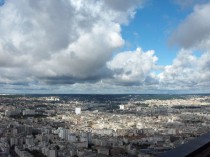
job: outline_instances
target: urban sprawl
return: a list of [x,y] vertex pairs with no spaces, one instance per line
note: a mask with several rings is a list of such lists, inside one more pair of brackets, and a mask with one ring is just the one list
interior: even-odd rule
[[47,96],[43,95],[39,96],[22,95],[0,95],[0,156],[11,157],[110,157],[153,157],[175,148],[180,145],[189,141],[194,138],[198,137],[210,130],[210,96],[206,95],[188,95],[176,98],[176,97],[165,99],[152,98],[150,99],[135,99],[135,95],[128,95],[128,101],[122,101],[118,99],[114,101],[107,99],[100,103],[87,97],[87,101],[78,99],[77,97],[59,96]]

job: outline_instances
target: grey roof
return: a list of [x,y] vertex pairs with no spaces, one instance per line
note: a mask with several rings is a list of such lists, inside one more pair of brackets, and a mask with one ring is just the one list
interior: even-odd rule
[[208,133],[204,134],[203,135],[188,142],[182,145],[178,146],[178,147],[163,154],[158,156],[159,157],[185,157],[190,154],[194,152],[200,148],[204,146],[209,143],[210,143],[210,130]]

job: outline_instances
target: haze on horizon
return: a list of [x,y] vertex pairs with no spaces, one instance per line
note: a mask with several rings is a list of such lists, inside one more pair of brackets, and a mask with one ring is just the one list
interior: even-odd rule
[[210,87],[210,0],[168,0],[164,1],[146,0],[64,0],[20,0],[16,1],[12,0],[0,0],[0,93],[210,93]]

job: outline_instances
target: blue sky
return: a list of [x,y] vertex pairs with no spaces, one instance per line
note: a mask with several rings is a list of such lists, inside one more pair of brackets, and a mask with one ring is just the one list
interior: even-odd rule
[[210,93],[210,24],[209,20],[210,8],[210,4],[209,0],[167,0],[163,1],[149,0],[134,0],[130,1],[124,0],[93,0],[89,1],[77,0],[56,1],[46,0],[20,0],[16,1],[12,0],[0,0],[0,93]]
[[1,7],[4,3],[4,0],[0,0],[0,5]]
[[134,49],[138,46],[141,46],[145,50],[154,49],[159,59],[158,63],[162,65],[166,65],[171,64],[176,55],[178,48],[174,46],[168,44],[168,39],[173,31],[178,25],[182,20],[184,20],[189,13],[191,9],[187,8],[188,9],[181,9],[179,5],[176,4],[172,1],[169,0],[165,1],[150,1],[142,8],[138,9],[133,20],[127,25],[122,26],[122,34],[124,38],[129,44],[125,49]]

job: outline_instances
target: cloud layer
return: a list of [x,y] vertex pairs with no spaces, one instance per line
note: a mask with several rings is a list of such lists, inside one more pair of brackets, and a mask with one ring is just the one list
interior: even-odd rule
[[29,82],[33,80],[38,80],[45,81],[49,83],[70,83],[81,82],[86,80],[95,81],[101,78],[107,77],[110,75],[106,67],[106,62],[112,57],[112,52],[123,45],[124,41],[121,36],[121,24],[126,24],[133,15],[136,8],[140,5],[141,1],[136,0],[118,5],[110,0],[105,1],[101,0],[84,1],[80,0],[76,1],[71,0],[67,1],[63,0],[59,1],[52,0],[43,1],[39,0],[33,1],[23,0],[17,1],[7,0],[5,4],[0,10],[0,21],[1,25],[0,34],[0,82],[14,83],[20,81],[25,82]]
[[195,5],[193,12],[181,23],[171,36],[170,41],[172,44],[177,45],[181,48],[177,56],[174,60],[172,65],[169,65],[165,67],[163,72],[159,76],[161,84],[167,88],[181,90],[179,89],[190,90],[196,92],[202,91],[205,92],[209,92],[210,82],[210,24],[209,20],[210,8],[210,3],[206,3],[208,4]]
[[141,85],[146,83],[150,83],[149,80],[151,80],[152,76],[152,71],[154,71],[156,67],[156,61],[159,59],[155,56],[154,55],[154,51],[150,51],[144,52],[139,48],[138,48],[134,51],[130,51],[117,54],[111,61],[107,63],[108,68],[113,71],[114,75],[113,76],[116,83],[123,85]]
[[207,43],[210,39],[210,20],[207,19],[209,19],[210,11],[210,3],[203,5],[197,5],[194,7],[194,11],[180,24],[178,28],[173,34],[170,40],[170,41],[172,44],[176,44],[186,49],[193,48],[193,47],[197,48],[197,47]]
[[[210,10],[210,4],[203,1],[201,5],[196,5],[192,13],[183,20],[171,36],[169,42],[173,45],[178,45],[180,50],[177,56],[171,65],[163,66],[157,65],[158,58],[153,50],[143,51],[140,47],[139,49],[112,54],[124,45],[125,42],[121,34],[121,25],[128,25],[130,20],[135,17],[135,11],[144,4],[144,0],[123,1],[119,0],[92,0],[88,1],[80,0],[44,0],[20,0],[16,1],[8,0],[0,7],[0,22],[1,26],[0,33],[0,88],[8,92],[26,90],[35,90],[68,92],[68,89],[80,92],[85,91],[100,92],[100,90],[108,91],[125,92],[134,91],[175,90],[179,90],[206,89],[210,87],[210,24],[209,20]],[[194,51],[200,51],[200,56],[195,55]],[[189,3],[196,4],[198,1],[188,1]],[[181,1],[176,1],[182,6]]]

